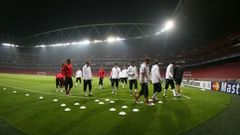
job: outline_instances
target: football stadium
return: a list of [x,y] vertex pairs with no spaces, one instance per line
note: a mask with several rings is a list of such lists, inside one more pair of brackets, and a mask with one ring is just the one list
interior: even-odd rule
[[240,17],[238,0],[174,0],[168,1],[164,0],[152,1],[148,0],[134,1],[108,1],[104,0],[80,1],[65,0],[51,1],[2,0],[0,6],[0,135],[7,135],[154,135],[236,135],[240,133]]

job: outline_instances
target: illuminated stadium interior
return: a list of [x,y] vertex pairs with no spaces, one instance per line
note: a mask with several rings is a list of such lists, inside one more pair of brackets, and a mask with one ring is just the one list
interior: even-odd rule
[[[154,1],[148,0],[128,0],[114,1],[92,0],[82,1],[60,0],[42,1],[2,0],[0,6],[0,134],[23,135],[76,135],[171,135],[237,135],[240,131],[240,40],[240,17],[238,0],[158,0]],[[85,69],[89,76],[77,75],[79,70]],[[130,66],[132,61],[136,62],[136,72],[132,73],[135,68]],[[181,69],[181,77],[176,77],[176,72]],[[125,71],[125,77],[121,73]]]

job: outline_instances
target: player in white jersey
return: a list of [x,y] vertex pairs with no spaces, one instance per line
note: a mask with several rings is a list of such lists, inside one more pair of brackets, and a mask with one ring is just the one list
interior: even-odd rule
[[120,73],[120,78],[122,86],[122,88],[128,87],[127,86],[127,81],[128,75],[126,67],[124,66]]
[[79,67],[78,70],[77,70],[75,75],[76,79],[75,87],[77,87],[78,83],[79,80],[80,83],[80,87],[81,85],[82,72]]
[[150,71],[149,66],[150,60],[149,58],[145,58],[144,63],[141,64],[140,69],[140,76],[139,78],[141,86],[141,90],[136,98],[135,99],[137,103],[138,101],[138,100],[143,94],[145,98],[145,103],[148,104],[149,104],[148,95],[149,97],[148,89],[148,85],[150,81]]
[[[92,87],[92,74],[90,65],[89,61],[87,61],[82,70],[83,74],[84,86],[84,95],[86,96],[90,95],[88,96],[93,96],[92,91],[91,93]],[[89,93],[88,94],[86,93],[87,87],[88,85]]]
[[115,94],[113,93],[117,94],[118,90],[119,79],[120,77],[119,76],[121,69],[119,68],[117,63],[114,63],[114,67],[112,68],[111,73],[112,85],[111,83],[112,87],[112,94]]
[[156,59],[152,62],[154,63],[151,69],[151,79],[153,86],[154,90],[152,98],[153,102],[156,102],[157,100],[157,94],[161,92],[162,91],[162,87],[161,85],[162,79],[160,74],[160,70],[158,65],[159,61]]
[[173,62],[171,62],[168,66],[166,70],[166,82],[164,91],[163,96],[165,97],[166,96],[166,92],[168,89],[168,88],[170,84],[173,94],[173,96],[178,96],[175,90],[174,80],[173,76],[174,78],[174,69],[175,63]]
[[[138,73],[137,68],[135,65],[135,61],[132,61],[130,66],[129,66],[127,70],[129,83],[130,95],[134,97],[135,97],[136,93],[137,93],[138,85],[137,81],[138,77]],[[134,90],[135,88],[134,93],[132,92],[133,86],[134,84]]]

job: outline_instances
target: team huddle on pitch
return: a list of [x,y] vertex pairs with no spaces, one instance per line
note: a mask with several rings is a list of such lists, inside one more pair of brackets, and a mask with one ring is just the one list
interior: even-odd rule
[[[158,101],[157,96],[162,90],[162,82],[163,80],[160,73],[159,62],[157,59],[154,59],[150,70],[150,58],[145,58],[143,63],[140,65],[139,74],[134,60],[127,69],[125,66],[121,70],[117,63],[114,63],[109,76],[111,82],[112,90],[112,94],[117,94],[118,92],[119,83],[121,83],[123,88],[127,86],[127,80],[129,83],[130,95],[134,97],[135,101],[138,103],[140,97],[144,95],[145,101],[146,104],[150,104],[149,99],[149,94],[148,85],[151,84],[153,85],[153,94],[151,98],[153,103]],[[181,91],[180,86],[182,81],[183,75],[183,70],[180,66],[176,66],[175,62],[170,62],[166,69],[166,73],[165,80],[166,80],[165,87],[163,91],[163,96],[166,97],[166,93],[170,84],[171,90],[174,97],[181,97]],[[62,92],[62,88],[65,87],[65,91],[67,96],[71,94],[70,92],[73,86],[73,69],[70,58],[66,60],[68,61],[63,65],[62,63],[61,72],[56,75],[56,86],[57,90]],[[85,96],[93,96],[92,91],[92,81],[93,77],[89,61],[87,60],[81,71],[80,67],[76,72],[75,76],[76,80],[75,86],[77,86],[78,82],[81,84],[83,77],[83,88]],[[98,71],[97,75],[99,79],[99,89],[104,89],[103,80],[104,82],[105,72],[103,68],[104,67],[100,67]],[[142,89],[138,93],[138,80]],[[174,89],[176,84],[176,90]]]

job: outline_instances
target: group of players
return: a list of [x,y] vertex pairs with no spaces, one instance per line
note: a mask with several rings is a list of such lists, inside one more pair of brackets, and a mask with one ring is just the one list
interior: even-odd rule
[[[157,96],[162,90],[162,84],[161,86],[163,80],[160,73],[159,62],[157,59],[154,59],[150,70],[150,58],[145,58],[143,63],[140,65],[139,74],[134,60],[127,69],[125,66],[121,70],[117,63],[114,63],[113,67],[111,70],[109,77],[111,82],[112,90],[112,94],[117,94],[118,92],[119,83],[121,83],[123,88],[127,87],[128,80],[129,82],[130,95],[134,97],[137,103],[140,97],[144,95],[146,105],[149,104],[149,96],[148,85],[151,84],[153,85],[153,96],[151,97],[153,102],[158,102]],[[166,97],[166,93],[170,84],[171,89],[173,96],[180,97],[181,93],[180,87],[183,75],[183,69],[175,64],[175,62],[172,62],[167,66],[165,79],[166,79],[165,87],[163,92],[163,96]],[[66,64],[62,64],[61,73],[56,74],[56,83],[57,91],[62,91],[62,89],[65,85],[65,91],[67,96],[71,95],[70,91],[73,86],[73,69],[70,58],[69,60],[68,58]],[[93,96],[92,91],[92,81],[93,77],[89,61],[87,60],[81,71],[80,67],[76,72],[75,77],[76,78],[75,87],[77,87],[79,81],[81,86],[82,79],[83,77],[83,88],[85,96]],[[100,67],[98,71],[97,75],[99,79],[99,89],[104,89],[103,80],[104,82],[105,72],[103,68],[104,67]],[[141,86],[141,89],[138,93],[138,80]],[[175,88],[175,83],[176,85],[176,91]],[[88,92],[86,91],[88,87]]]

